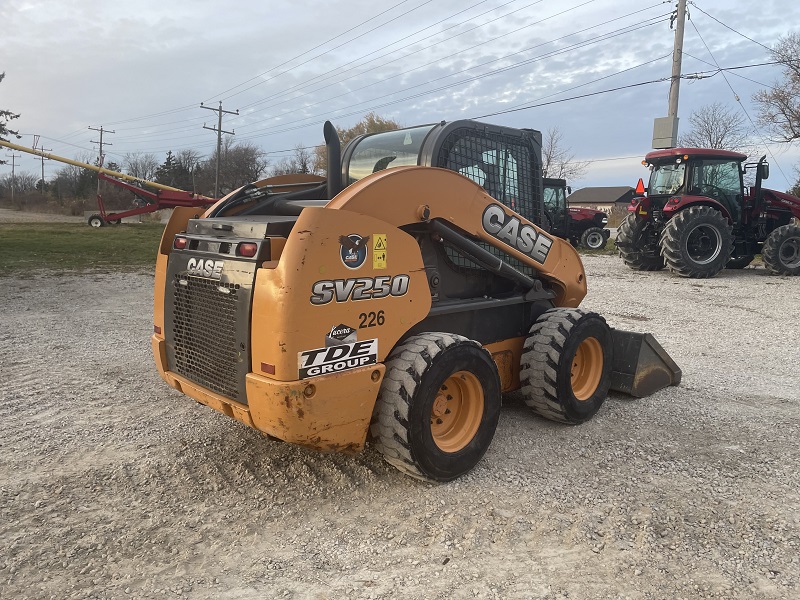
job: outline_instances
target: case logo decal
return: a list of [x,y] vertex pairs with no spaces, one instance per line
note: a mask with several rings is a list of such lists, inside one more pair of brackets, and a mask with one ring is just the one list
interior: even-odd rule
[[361,267],[366,260],[367,254],[367,246],[369,242],[370,236],[363,236],[356,234],[351,234],[347,235],[343,235],[339,237],[341,261],[348,269],[357,269]]
[[485,231],[500,241],[528,256],[539,263],[544,263],[552,245],[553,240],[537,230],[531,225],[522,223],[516,216],[508,215],[499,204],[491,204],[483,211],[482,224]]
[[191,275],[216,279],[221,279],[221,275],[224,265],[224,261],[210,259],[204,260],[200,258],[189,258],[187,265],[187,272]]

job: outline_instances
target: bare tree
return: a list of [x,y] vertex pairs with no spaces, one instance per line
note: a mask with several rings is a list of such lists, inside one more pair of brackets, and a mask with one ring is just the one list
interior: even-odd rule
[[[19,138],[18,132],[7,128],[7,123],[21,116],[8,110],[0,109],[0,140],[9,141],[3,136],[11,135]],[[4,78],[6,73],[2,72],[0,75],[0,83]],[[6,160],[0,160],[0,164],[6,164]]]
[[800,138],[800,33],[792,33],[780,39],[772,52],[773,58],[783,66],[783,82],[778,82],[770,89],[757,92],[753,98],[759,110],[759,122],[767,128],[774,141],[785,142],[791,142]]
[[292,156],[284,158],[277,164],[270,169],[270,175],[273,176],[287,174],[307,174],[315,172],[314,166],[315,158],[308,148],[299,143],[296,147]]
[[575,157],[570,148],[564,146],[563,134],[557,126],[548,129],[543,138],[542,156],[543,166],[543,177],[565,179],[569,181],[580,179],[585,173],[589,166],[589,162],[575,160]]
[[151,181],[155,179],[157,171],[160,165],[158,160],[155,155],[151,153],[136,152],[126,154],[124,158],[124,165],[128,175],[141,179]]
[[744,117],[734,109],[733,110],[720,103],[715,103],[706,105],[691,113],[689,118],[690,130],[679,137],[679,145],[685,147],[710,148],[748,153],[748,130]]
[[[269,164],[262,149],[254,144],[247,142],[237,144],[232,136],[225,136],[223,140],[221,154],[219,188],[221,194],[227,193],[248,183],[259,180],[266,171]],[[197,189],[202,193],[213,194],[216,165],[216,149],[215,152],[197,167]]]

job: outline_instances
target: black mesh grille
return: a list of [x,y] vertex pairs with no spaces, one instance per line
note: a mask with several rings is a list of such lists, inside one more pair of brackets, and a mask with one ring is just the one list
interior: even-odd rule
[[541,168],[528,146],[510,136],[485,132],[477,132],[467,128],[451,133],[441,147],[436,165],[461,173],[485,188],[489,195],[536,224],[541,224],[542,201],[540,188],[533,184],[541,179]]
[[[226,397],[237,400],[239,395],[237,368],[242,349],[237,346],[236,335],[236,317],[239,301],[239,285],[221,283],[217,281],[195,277],[175,277],[174,284],[174,317],[173,324],[175,371],[186,378]],[[224,293],[220,289],[227,289],[230,293]]]
[[[498,257],[509,265],[524,274],[530,277],[535,277],[535,269],[516,258],[489,244],[481,241],[475,242],[484,249]],[[460,253],[458,249],[446,243],[444,247],[446,258],[456,270],[473,269],[483,270],[483,266],[482,268],[469,258]]]

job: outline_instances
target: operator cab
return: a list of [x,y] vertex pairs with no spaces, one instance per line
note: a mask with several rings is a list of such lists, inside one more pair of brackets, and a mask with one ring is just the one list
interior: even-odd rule
[[665,212],[682,207],[686,202],[693,203],[702,198],[708,198],[718,203],[723,207],[734,223],[740,223],[744,194],[742,162],[748,157],[742,154],[723,150],[703,150],[683,148],[653,152],[647,155],[645,162],[651,170],[648,192],[650,198],[657,200],[662,197]]

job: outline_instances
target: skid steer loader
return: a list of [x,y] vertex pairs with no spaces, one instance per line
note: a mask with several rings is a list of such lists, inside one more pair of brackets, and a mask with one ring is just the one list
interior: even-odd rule
[[324,132],[328,150],[328,178],[300,175],[276,177],[251,184],[226,196],[204,213],[177,208],[165,230],[157,257],[153,350],[160,374],[173,387],[200,402],[280,440],[324,451],[360,452],[368,437],[387,461],[416,478],[448,482],[470,470],[484,455],[496,430],[502,393],[521,389],[527,404],[543,417],[576,425],[595,415],[611,388],[640,397],[680,381],[680,370],[651,335],[612,330],[600,314],[577,309],[587,290],[581,259],[569,243],[546,233],[533,222],[542,217],[541,133],[458,120],[356,138],[341,152],[335,128],[326,122]]

